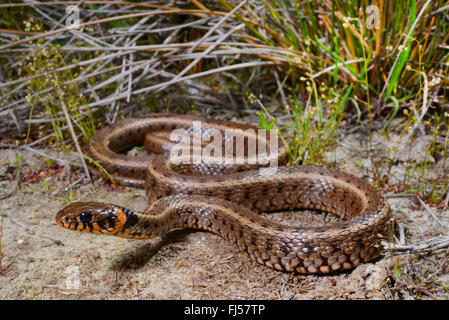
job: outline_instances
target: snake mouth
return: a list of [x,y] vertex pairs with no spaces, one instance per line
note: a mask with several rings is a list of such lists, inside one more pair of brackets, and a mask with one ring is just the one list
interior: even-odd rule
[[75,202],[66,206],[58,212],[55,219],[57,224],[64,228],[76,231],[100,234],[106,234],[114,232],[121,229],[123,225],[126,221],[126,217],[123,211],[119,208],[113,205],[99,202]]

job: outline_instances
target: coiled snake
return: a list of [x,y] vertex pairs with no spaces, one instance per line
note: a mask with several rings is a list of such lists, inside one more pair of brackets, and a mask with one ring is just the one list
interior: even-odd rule
[[[119,184],[146,188],[149,206],[145,213],[138,213],[116,205],[97,202],[78,202],[67,205],[56,215],[56,222],[63,227],[78,231],[136,239],[146,239],[162,235],[175,228],[189,228],[206,230],[217,234],[230,241],[241,251],[247,253],[252,260],[276,270],[306,274],[320,274],[349,269],[378,257],[382,251],[380,241],[390,218],[390,211],[387,201],[376,189],[353,175],[321,167],[299,166],[281,166],[273,171],[259,171],[260,164],[249,164],[250,154],[239,155],[249,163],[242,165],[226,165],[204,163],[176,164],[166,155],[177,141],[166,141],[172,130],[183,129],[187,135],[198,136],[194,129],[194,121],[201,121],[200,136],[212,130],[222,133],[229,129],[240,129],[248,134],[244,143],[246,148],[250,148],[250,136],[256,128],[232,122],[207,119],[195,115],[156,114],[125,119],[99,130],[89,143],[88,153],[109,172]],[[329,224],[318,227],[294,227],[282,225],[262,218],[258,213],[267,211],[304,209],[319,209],[342,217],[342,222]],[[131,156],[119,153],[133,146],[143,144],[156,155],[145,155]],[[261,139],[256,133],[257,142],[269,145],[270,138]],[[279,163],[285,162],[285,152],[280,151]]]

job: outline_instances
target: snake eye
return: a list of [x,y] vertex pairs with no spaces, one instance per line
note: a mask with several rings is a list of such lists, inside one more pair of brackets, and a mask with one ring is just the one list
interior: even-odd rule
[[89,223],[91,221],[92,217],[92,215],[90,211],[85,211],[87,212],[84,212],[80,214],[80,218],[81,222],[85,223]]

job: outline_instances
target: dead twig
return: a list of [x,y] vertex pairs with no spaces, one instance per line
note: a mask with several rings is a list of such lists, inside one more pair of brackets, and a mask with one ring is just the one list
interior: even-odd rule
[[413,244],[409,245],[403,245],[394,243],[386,242],[382,243],[385,248],[393,252],[395,251],[399,252],[404,251],[408,251],[416,253],[417,252],[430,252],[449,247],[449,237],[441,237],[437,240],[433,239],[422,241],[422,243],[414,245]]
[[63,100],[62,92],[60,91],[59,90],[59,94],[61,106],[64,113],[69,130],[78,153],[82,164],[86,175],[89,181],[92,181],[92,179],[88,169],[87,165],[83,156],[82,155],[81,147],[80,147],[77,136],[73,128],[70,117],[68,113],[67,109]]
[[[9,220],[14,224],[22,228],[27,232],[29,236],[33,237],[37,237],[50,240],[55,244],[59,246],[63,246],[64,244],[59,240],[53,239],[53,238],[37,234],[36,236],[36,233],[31,227],[22,221],[18,219],[11,217],[9,217]],[[1,246],[1,242],[0,240],[0,244]],[[2,218],[3,220],[3,215]],[[0,250],[1,252],[1,247]]]
[[407,287],[409,289],[414,289],[428,296],[434,300],[438,300],[438,298],[422,286],[421,286],[409,281],[405,281],[396,278],[395,281],[400,284]]

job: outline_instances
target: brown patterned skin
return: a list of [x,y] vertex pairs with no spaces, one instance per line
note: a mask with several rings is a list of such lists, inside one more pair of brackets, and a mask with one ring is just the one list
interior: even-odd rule
[[[88,203],[72,203],[61,210],[56,217],[57,224],[72,230],[136,239],[146,239],[155,237],[177,228],[189,228],[205,230],[215,233],[232,242],[239,250],[247,253],[254,261],[276,270],[306,274],[323,274],[353,268],[363,262],[371,261],[382,253],[381,236],[387,232],[390,210],[385,198],[373,187],[353,175],[320,167],[296,166],[282,166],[271,172],[263,172],[251,166],[241,167],[229,166],[225,169],[215,166],[177,166],[170,162],[168,155],[131,157],[117,153],[133,145],[144,143],[146,134],[154,136],[146,141],[158,154],[164,150],[163,136],[165,131],[181,127],[188,128],[191,120],[199,120],[221,130],[228,126],[245,130],[252,127],[234,123],[207,119],[195,116],[159,114],[149,116],[126,119],[99,131],[91,141],[89,148],[90,155],[108,169],[121,184],[146,187],[149,206],[145,213],[137,213],[116,205],[92,202]],[[318,227],[295,227],[285,226],[262,218],[257,213],[267,211],[303,209],[320,209],[342,217],[342,222]],[[281,163],[285,161],[285,153],[280,154]]]

